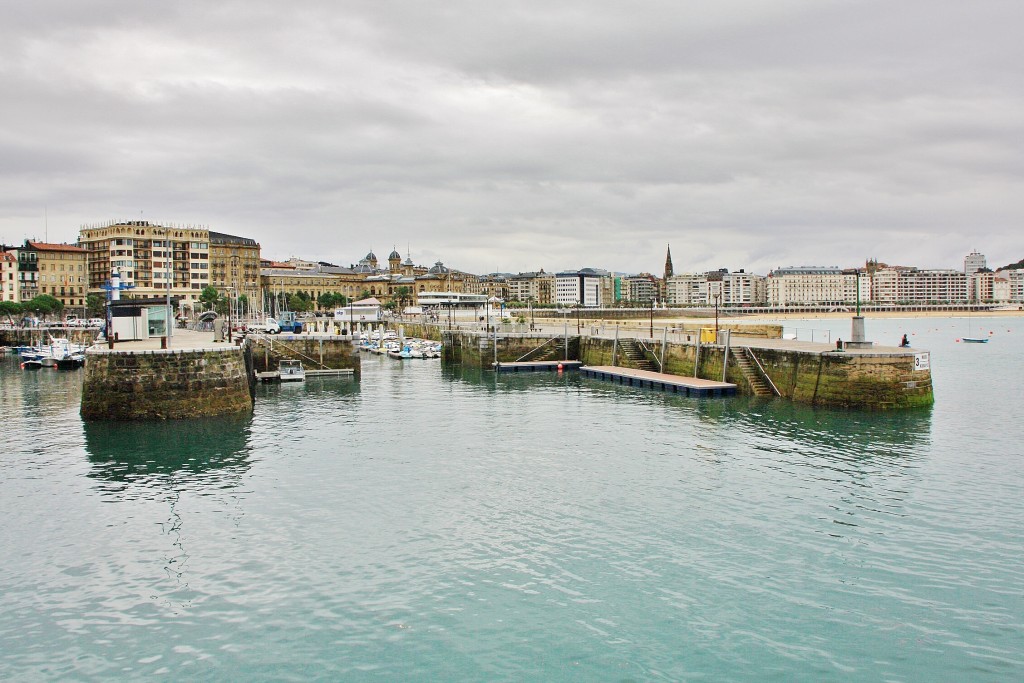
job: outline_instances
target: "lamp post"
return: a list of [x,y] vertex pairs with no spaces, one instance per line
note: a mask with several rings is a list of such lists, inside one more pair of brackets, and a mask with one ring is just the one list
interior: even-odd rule
[[170,228],[166,227],[164,231],[165,235],[165,251],[166,261],[165,261],[167,281],[166,300],[166,317],[165,321],[166,343],[167,348],[170,348],[173,334],[171,295],[174,273],[173,248],[170,239]]
[[656,300],[652,298],[651,302],[650,313],[650,336],[653,341],[653,321],[654,309],[656,304]]
[[226,289],[228,293],[228,340],[229,344],[233,342],[232,335],[232,292],[234,291],[234,287],[230,286],[227,286]]
[[715,288],[713,294],[715,301],[715,338],[716,344],[718,339],[719,325],[719,301],[721,296],[721,292],[720,288]]

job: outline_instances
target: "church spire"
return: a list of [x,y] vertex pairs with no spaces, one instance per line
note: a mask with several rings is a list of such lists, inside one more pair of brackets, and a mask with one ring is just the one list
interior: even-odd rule
[[666,280],[674,274],[670,248],[669,244],[667,248],[664,275],[664,279]]

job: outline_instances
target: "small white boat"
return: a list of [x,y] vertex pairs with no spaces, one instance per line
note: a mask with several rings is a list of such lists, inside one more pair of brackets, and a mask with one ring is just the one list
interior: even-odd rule
[[987,343],[989,340],[989,338],[984,338],[962,337],[962,341],[966,343]]
[[279,364],[279,376],[281,382],[289,382],[304,381],[305,377],[305,372],[301,362],[297,360],[281,360]]

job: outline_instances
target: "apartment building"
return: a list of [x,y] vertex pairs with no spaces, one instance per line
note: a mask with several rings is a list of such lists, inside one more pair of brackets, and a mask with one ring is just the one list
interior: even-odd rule
[[[386,291],[386,285],[382,283],[374,283],[372,289],[367,280],[369,275],[348,268],[315,264],[308,268],[263,268],[260,272],[260,285],[267,298],[282,295],[286,297],[303,292],[315,301],[323,294],[341,294],[351,299],[360,299],[364,291],[375,296],[382,294]],[[259,301],[258,296],[250,300],[254,302]]]
[[877,270],[871,277],[870,301],[877,303],[900,303],[961,302],[969,300],[967,275],[959,271],[946,269],[929,269],[925,270],[909,267],[888,267]]
[[661,293],[660,280],[647,272],[622,278],[621,300],[648,305],[658,300]]
[[858,285],[860,289],[861,299],[865,301],[865,294],[870,291],[870,285],[865,277],[863,282],[859,282],[858,272],[854,269],[843,270],[837,267],[815,267],[803,266],[777,269],[768,274],[766,284],[766,299],[768,304],[780,306],[806,304],[825,305],[841,305],[855,302],[858,298]]
[[602,307],[602,271],[590,268],[585,268],[575,271],[565,271],[555,274],[555,303],[562,306],[581,306],[589,308]]
[[1007,297],[1007,301],[1012,302],[1024,302],[1024,269],[1008,269],[1010,270],[999,271],[999,275],[1006,278],[1008,292]]
[[666,295],[668,306],[702,306],[708,304],[708,291],[706,274],[688,273],[680,273],[669,277],[666,282]]
[[223,294],[231,291],[238,295],[244,295],[251,301],[259,300],[261,268],[260,243],[250,238],[241,237],[209,231],[209,262],[210,284]]
[[76,245],[56,244],[26,240],[23,246],[17,249],[17,300],[24,302],[41,295],[48,295],[60,300],[66,312],[85,313],[87,292],[86,251]]
[[485,276],[480,276],[481,292],[490,296],[496,296],[505,300],[524,303],[543,304],[549,304],[554,303],[555,276],[542,270],[533,272],[521,272],[517,274],[505,273],[496,273]]
[[0,301],[20,301],[18,277],[18,260],[16,251],[0,250]]
[[122,282],[132,287],[131,297],[142,298],[170,296],[189,304],[198,300],[201,291],[211,283],[210,271],[210,230],[200,226],[167,225],[153,224],[147,221],[126,221],[84,226],[80,230],[80,243],[88,255],[88,292],[102,293],[114,267],[118,268]]
[[736,272],[730,272],[726,270],[714,271],[701,274],[687,273],[670,276],[666,283],[667,304],[671,305],[686,306],[708,306],[715,304],[715,295],[718,294],[718,303],[723,306],[737,306],[764,305],[767,300],[767,292],[766,277],[748,272],[742,269]]

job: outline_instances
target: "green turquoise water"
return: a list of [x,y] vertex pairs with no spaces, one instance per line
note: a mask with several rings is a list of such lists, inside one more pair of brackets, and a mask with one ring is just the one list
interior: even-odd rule
[[[242,418],[123,425],[83,424],[79,418],[80,372],[23,371],[6,358],[0,371],[0,412],[5,443],[0,458],[0,680],[454,680],[1007,681],[1024,679],[1024,486],[1020,418],[1024,325],[1018,320],[971,320],[992,333],[989,345],[961,344],[968,320],[869,321],[867,334],[891,344],[904,333],[931,350],[936,402],[932,409],[891,414],[815,410],[781,401],[682,398],[557,375],[503,376],[442,368],[438,361],[402,361],[364,356],[362,382],[328,379],[259,388],[255,412]],[[806,321],[803,327],[832,325],[841,337],[849,323]]]

